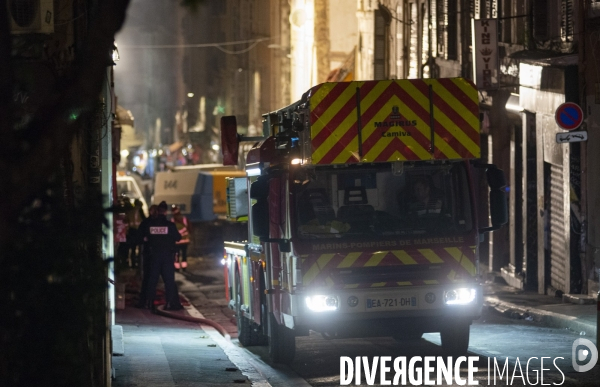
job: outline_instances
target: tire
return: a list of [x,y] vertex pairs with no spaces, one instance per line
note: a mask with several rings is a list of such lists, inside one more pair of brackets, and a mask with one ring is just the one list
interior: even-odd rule
[[461,356],[466,355],[469,346],[470,328],[470,322],[461,321],[450,325],[445,329],[440,332],[442,347],[448,356]]
[[295,351],[296,349],[294,332],[286,327],[278,324],[273,314],[269,314],[269,328],[270,333],[269,342],[269,356],[274,363],[290,364],[293,360],[295,356]]

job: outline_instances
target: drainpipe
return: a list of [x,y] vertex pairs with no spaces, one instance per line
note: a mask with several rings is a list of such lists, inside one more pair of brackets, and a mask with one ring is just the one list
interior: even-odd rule
[[[580,179],[581,183],[580,206],[581,218],[580,241],[580,256],[582,276],[582,294],[588,293],[588,280],[590,269],[594,266],[589,264],[591,260],[587,256],[587,188],[587,142],[580,142]],[[579,95],[584,117],[584,126],[587,118],[586,83],[586,61],[585,50],[586,46],[585,37],[585,21],[586,9],[584,0],[578,0],[577,4],[578,19],[577,23],[580,30],[578,34],[580,40],[578,44]]]

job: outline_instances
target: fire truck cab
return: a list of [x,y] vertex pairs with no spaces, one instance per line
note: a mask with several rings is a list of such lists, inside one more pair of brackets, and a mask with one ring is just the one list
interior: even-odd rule
[[[498,228],[508,220],[504,174],[494,166],[480,163],[478,92],[472,83],[461,78],[324,83],[309,89],[298,102],[263,116],[265,138],[257,141],[246,157],[247,177],[230,179],[228,195],[230,213],[238,219],[245,210],[248,217],[248,241],[244,243],[225,242],[224,258],[230,307],[236,311],[239,340],[243,345],[268,345],[272,361],[287,363],[293,361],[296,336],[308,335],[310,330],[321,332],[326,338],[390,336],[397,340],[420,338],[424,332],[441,332],[442,347],[451,354],[464,354],[468,348],[470,324],[481,315],[482,295],[478,248],[483,234]],[[221,119],[224,164],[237,164],[239,142],[245,140],[236,133],[235,116]],[[487,176],[491,225],[478,223],[480,176]]]

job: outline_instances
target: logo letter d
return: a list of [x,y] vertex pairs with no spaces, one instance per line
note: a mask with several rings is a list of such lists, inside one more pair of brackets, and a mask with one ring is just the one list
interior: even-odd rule
[[[580,338],[575,340],[572,346],[572,364],[575,371],[580,372],[586,372],[592,369],[596,365],[598,358],[598,352],[597,348],[589,339]],[[588,351],[592,354],[588,363],[584,365],[579,365],[577,362],[578,358],[581,361],[587,358],[587,353]],[[583,346],[587,347],[587,350],[581,350],[577,351],[577,346]]]

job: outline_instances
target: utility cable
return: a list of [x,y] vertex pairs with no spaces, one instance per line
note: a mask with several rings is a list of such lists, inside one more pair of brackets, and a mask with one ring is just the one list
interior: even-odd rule
[[180,314],[175,312],[165,311],[162,306],[155,309],[157,314],[167,317],[169,317],[185,321],[208,325],[214,327],[225,339],[230,340],[231,338],[229,334],[223,326],[212,320],[203,318],[199,318],[188,315]]
[[186,48],[193,48],[216,47],[234,45],[253,43],[255,44],[259,42],[273,39],[274,37],[264,37],[262,38],[236,41],[217,43],[210,43],[188,44],[159,45],[124,45],[119,47],[130,49],[163,49]]

